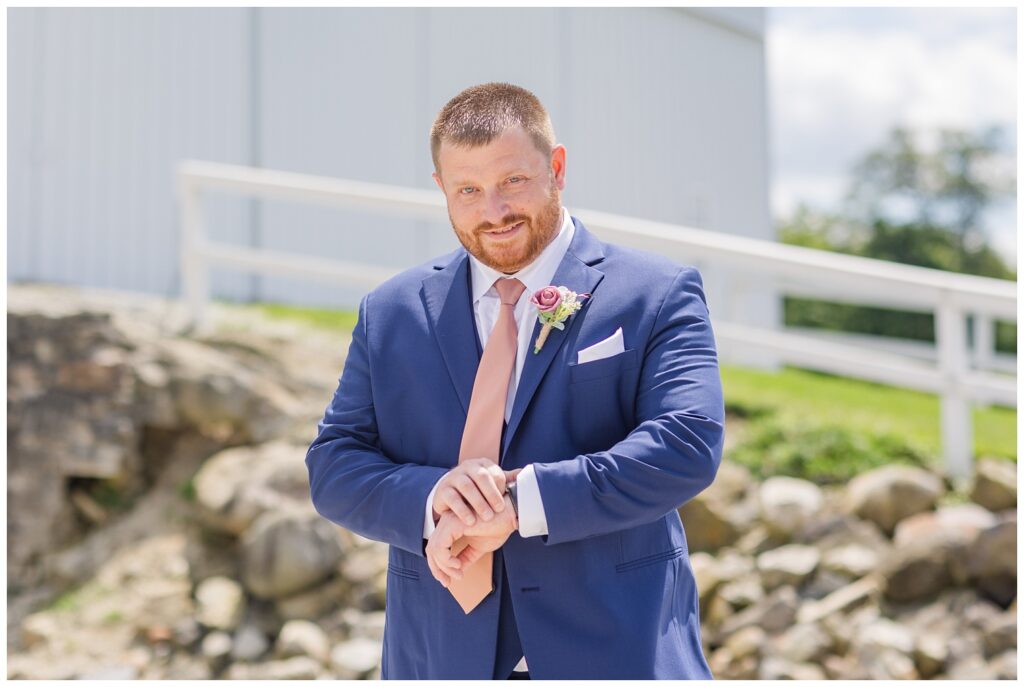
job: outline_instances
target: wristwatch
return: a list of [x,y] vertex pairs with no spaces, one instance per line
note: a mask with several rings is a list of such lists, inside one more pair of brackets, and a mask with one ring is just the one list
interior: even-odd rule
[[515,513],[517,518],[519,517],[518,510],[518,505],[517,484],[513,482],[506,485],[506,492],[509,496]]

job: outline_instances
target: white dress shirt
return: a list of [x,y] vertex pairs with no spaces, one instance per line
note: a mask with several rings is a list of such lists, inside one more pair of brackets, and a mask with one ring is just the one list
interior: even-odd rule
[[[523,368],[532,345],[531,337],[537,320],[537,311],[529,302],[533,293],[549,285],[573,238],[575,227],[566,208],[561,207],[561,230],[531,263],[514,274],[507,275],[484,264],[470,253],[472,299],[475,321],[481,344],[484,348],[500,313],[500,298],[493,284],[499,278],[516,278],[526,286],[514,309],[514,316],[518,330],[518,345],[514,375],[509,384],[504,420],[509,419]],[[548,535],[547,522],[532,463],[523,468],[517,477],[519,534],[524,537]],[[423,538],[428,539],[435,528],[432,511],[432,506],[437,483],[426,499]],[[526,671],[525,656],[513,670]]]

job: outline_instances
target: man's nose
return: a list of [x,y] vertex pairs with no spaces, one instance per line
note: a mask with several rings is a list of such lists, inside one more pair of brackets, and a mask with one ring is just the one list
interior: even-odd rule
[[481,223],[487,222],[494,228],[500,228],[504,226],[504,219],[510,215],[510,208],[503,195],[497,191],[487,194],[483,208],[483,215],[481,218]]

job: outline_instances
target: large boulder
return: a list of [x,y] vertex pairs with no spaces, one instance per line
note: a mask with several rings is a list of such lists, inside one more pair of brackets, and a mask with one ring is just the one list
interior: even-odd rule
[[205,522],[216,528],[237,536],[245,532],[256,519],[265,512],[280,509],[286,501],[289,507],[306,508],[311,514],[315,511],[309,499],[308,472],[304,463],[304,448],[284,441],[276,441],[255,446],[241,446],[224,449],[206,460],[193,479],[199,511]]
[[999,511],[1015,507],[1017,503],[1017,487],[1016,464],[1008,460],[994,459],[982,459],[977,464],[970,488],[970,499],[976,503],[991,511]]
[[937,475],[920,468],[902,465],[890,465],[858,475],[848,485],[845,497],[845,507],[847,511],[875,523],[888,534],[892,534],[898,521],[914,514],[933,509],[943,493],[943,482]]
[[762,519],[772,533],[791,537],[811,521],[822,508],[824,501],[823,494],[818,486],[809,481],[783,476],[768,477],[759,488],[759,502]]
[[764,587],[769,590],[785,585],[790,585],[798,587],[811,577],[820,562],[820,553],[813,547],[797,544],[792,544],[764,552],[757,557],[756,562]]
[[285,510],[268,512],[261,515],[243,537],[243,584],[255,597],[270,599],[285,597],[308,588],[335,574],[344,554],[335,526],[315,513],[299,512]]
[[1002,606],[1006,606],[1016,597],[1017,555],[1017,534],[1016,517],[1015,515],[981,532],[970,546],[966,554],[968,574],[976,584],[980,592]]

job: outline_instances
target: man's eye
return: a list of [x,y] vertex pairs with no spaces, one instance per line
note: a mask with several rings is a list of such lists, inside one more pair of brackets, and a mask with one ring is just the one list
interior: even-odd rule
[[468,195],[467,191],[472,191],[474,187],[464,187],[460,189],[460,193],[464,195]]
[[509,182],[515,182],[520,181],[524,178],[518,176],[514,176],[509,179]]

